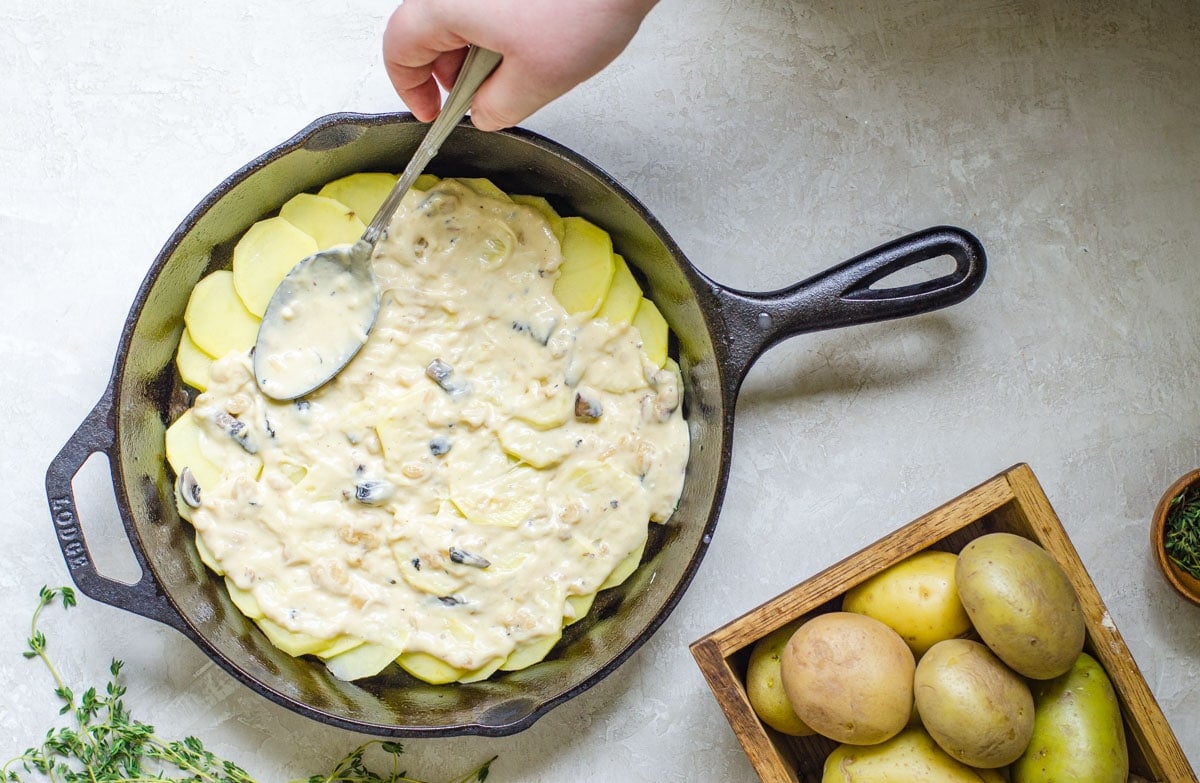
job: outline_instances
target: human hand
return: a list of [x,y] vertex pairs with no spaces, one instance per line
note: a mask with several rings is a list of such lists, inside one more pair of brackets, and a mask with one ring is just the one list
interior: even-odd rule
[[438,84],[448,89],[456,78],[468,44],[476,44],[504,55],[501,64],[477,91],[472,101],[471,122],[482,130],[496,130],[515,125],[605,67],[621,53],[657,0],[405,0],[391,16],[383,37],[383,52],[388,76],[401,99],[418,119],[426,123],[436,117],[442,103]]

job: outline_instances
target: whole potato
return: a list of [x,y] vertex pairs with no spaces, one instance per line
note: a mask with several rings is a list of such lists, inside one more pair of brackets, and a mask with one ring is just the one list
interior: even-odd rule
[[912,652],[896,632],[875,618],[848,612],[832,612],[819,615],[803,623],[794,633],[784,648],[781,670],[784,689],[798,717],[815,731],[838,742],[862,745],[882,742],[902,730],[911,718],[913,702],[912,688],[915,664]]
[[935,550],[925,550],[909,557],[871,577],[848,591],[843,598],[842,610],[868,615],[887,624],[899,633],[918,658],[939,641],[961,636],[970,630],[970,620],[958,596],[954,577],[957,557],[954,553]]
[[974,769],[957,761],[947,754],[919,727],[912,727],[905,730],[885,742],[870,746],[841,745],[827,756],[823,770],[822,783],[1006,783],[1006,778],[1000,771],[991,769]]
[[749,701],[756,714],[767,725],[782,733],[795,736],[811,735],[815,732],[797,716],[782,685],[781,663],[785,646],[800,623],[793,622],[760,639],[751,650],[746,677],[746,690]]
[[1034,705],[1031,693],[1024,680],[1010,669],[983,644],[965,638],[941,641],[928,650],[916,667],[914,695],[921,723],[940,747],[957,760],[972,767],[997,768],[1011,763],[1021,755],[1030,741],[1034,723]]
[[1062,567],[1039,545],[1018,535],[1006,533],[992,533],[975,538],[960,551],[955,573],[956,583],[960,598],[978,634],[999,658],[1018,673],[1033,679],[1049,679],[1067,672],[1082,649],[1085,633],[1083,612],[1072,585]]
[[1097,661],[1084,652],[1079,655],[1068,672],[1055,679],[1034,684],[1035,719],[1032,738],[1025,752],[1011,767],[1013,783],[1125,783],[1129,769],[1128,749],[1118,701],[1108,677]]

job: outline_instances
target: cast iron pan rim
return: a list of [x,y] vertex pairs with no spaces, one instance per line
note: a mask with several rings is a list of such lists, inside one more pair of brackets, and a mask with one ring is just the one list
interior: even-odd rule
[[[269,687],[230,660],[207,639],[179,608],[170,594],[158,589],[180,621],[174,625],[221,667],[251,689],[285,707],[323,723],[350,730],[394,737],[506,736],[523,731],[556,706],[584,692],[612,673],[647,642],[673,612],[696,573],[711,541],[725,493],[731,450],[732,409],[728,399],[721,429],[722,451],[714,496],[700,541],[676,585],[648,624],[620,653],[575,686],[542,703],[518,720],[500,724],[469,723],[451,727],[425,726],[399,726],[354,720],[322,711]],[[135,329],[152,287],[178,247],[210,209],[240,182],[272,162],[303,147],[315,135],[331,127],[349,124],[370,127],[417,121],[410,113],[370,114],[345,112],[323,115],[289,139],[250,161],[221,182],[190,211],[160,250],[133,301],[119,341],[109,389],[115,398],[123,387],[126,361]],[[714,316],[710,304],[698,294],[713,285],[691,265],[665,229],[641,203],[605,171],[573,151],[537,133],[519,127],[496,132],[514,137],[538,148],[597,178],[645,221],[687,278],[713,341],[721,388],[725,388],[724,376],[730,371],[724,355],[724,324]],[[109,459],[117,505],[128,535],[140,539],[132,522],[132,507],[125,489],[124,468],[118,453],[116,459]],[[115,450],[121,442],[120,421],[115,404],[109,415]],[[140,566],[149,569],[157,587],[162,585],[154,560],[146,557]]]

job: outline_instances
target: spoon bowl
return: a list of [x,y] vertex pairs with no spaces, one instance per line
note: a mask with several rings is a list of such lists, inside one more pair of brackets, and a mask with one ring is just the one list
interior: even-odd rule
[[354,358],[365,343],[376,320],[380,304],[380,292],[373,273],[371,259],[377,242],[384,234],[400,202],[466,112],[477,89],[499,64],[501,54],[471,45],[446,102],[397,181],[358,242],[320,251],[300,261],[283,279],[267,305],[257,336],[254,352],[254,371],[257,384],[264,395],[277,400],[292,400],[307,395],[331,380]]

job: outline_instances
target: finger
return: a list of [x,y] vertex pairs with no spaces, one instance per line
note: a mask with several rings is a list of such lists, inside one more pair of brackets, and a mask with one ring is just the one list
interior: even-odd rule
[[456,73],[462,55],[445,56],[447,52],[453,52],[465,46],[465,41],[447,32],[430,18],[429,5],[411,1],[399,6],[389,19],[384,32],[382,45],[385,68],[389,79],[400,98],[421,121],[430,121],[437,115],[441,101],[437,82],[448,70]]
[[473,98],[471,106],[471,119],[476,128],[487,131],[498,130],[518,124],[549,103],[565,94],[590,74],[573,75],[562,71],[548,78],[548,70],[535,63],[528,65],[515,58],[503,60],[498,68],[480,87]]

